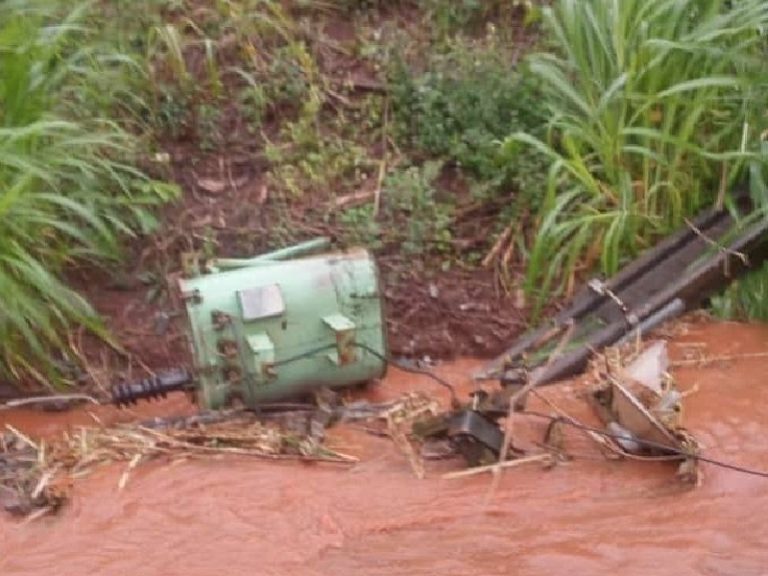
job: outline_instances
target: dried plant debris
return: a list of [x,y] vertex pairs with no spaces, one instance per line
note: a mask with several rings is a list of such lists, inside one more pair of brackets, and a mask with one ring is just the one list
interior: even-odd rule
[[67,433],[48,443],[36,442],[8,425],[0,438],[0,507],[15,515],[27,515],[37,511],[48,512],[57,510],[66,500],[72,480],[89,473],[98,466],[118,462],[128,463],[119,481],[119,487],[125,487],[131,470],[143,462],[160,457],[178,459],[228,454],[268,459],[292,459],[344,463],[354,463],[356,458],[327,449],[311,432],[311,416],[306,413],[282,414],[280,422],[243,411],[214,415],[201,415],[165,423],[157,421],[111,427],[82,427],[73,433]]
[[592,390],[590,396],[594,406],[618,450],[628,455],[652,458],[684,460],[677,473],[683,480],[699,485],[701,478],[696,456],[699,450],[698,442],[683,426],[683,404],[684,394],[678,390],[673,379],[667,370],[669,365],[665,341],[654,341],[634,353],[628,348],[607,350],[593,365],[593,373],[598,383]]
[[44,465],[45,451],[45,444],[37,444],[17,430],[8,425],[7,432],[0,433],[0,508],[16,515],[26,515],[37,509],[55,510],[64,502],[66,492],[59,481],[53,482],[53,476],[57,468]]
[[99,466],[112,463],[124,463],[125,469],[118,482],[121,489],[128,483],[131,471],[144,462],[161,457],[172,460],[216,456],[229,454],[275,460],[288,459],[342,463],[355,463],[356,458],[330,449],[324,445],[325,427],[335,421],[376,420],[385,425],[386,433],[404,453],[418,476],[423,476],[423,465],[411,439],[411,427],[415,421],[438,412],[438,402],[422,393],[409,393],[398,399],[380,404],[359,402],[343,405],[335,398],[318,399],[318,406],[306,405],[285,405],[285,409],[259,413],[243,410],[203,412],[189,417],[165,418],[112,427],[81,427],[50,442],[36,441],[9,425],[0,436],[0,507],[15,515],[40,515],[58,510],[67,499],[73,480],[88,474]]
[[422,393],[413,392],[404,396],[387,409],[383,414],[390,437],[407,458],[416,477],[420,479],[424,477],[424,468],[420,453],[413,444],[412,430],[415,423],[438,414],[439,406],[436,400]]

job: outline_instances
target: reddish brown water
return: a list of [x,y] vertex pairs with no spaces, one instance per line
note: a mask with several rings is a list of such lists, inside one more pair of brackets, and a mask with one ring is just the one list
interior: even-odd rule
[[[429,462],[427,479],[415,480],[406,461],[389,441],[348,429],[333,432],[334,447],[362,458],[360,463],[350,468],[322,465],[278,464],[234,459],[186,462],[171,467],[158,462],[138,469],[122,493],[116,489],[122,467],[109,468],[77,483],[73,501],[59,516],[24,524],[0,517],[0,575],[195,575],[446,574],[600,574],[749,575],[768,574],[768,480],[707,466],[702,487],[686,491],[674,480],[674,467],[659,463],[617,462],[583,458],[546,472],[534,466],[507,471],[493,491],[489,475],[448,481],[439,475],[460,467],[459,461]],[[768,358],[757,358],[699,368],[676,370],[680,388],[700,387],[686,403],[686,423],[704,445],[707,456],[768,470]],[[671,348],[674,356],[681,357],[683,343],[707,343],[713,355],[768,352],[768,329],[723,324],[694,327]],[[45,420],[20,412],[0,416],[31,433],[52,433],[66,425],[91,419],[82,413]],[[407,389],[440,390],[424,380],[396,372],[369,397],[392,397]],[[549,396],[583,418],[589,414],[573,396],[574,385],[547,389]],[[477,363],[465,361],[443,368],[442,374],[466,382],[466,372]],[[588,441],[576,434],[567,436],[572,451],[592,457],[596,454]],[[189,409],[179,400],[169,406],[178,412]],[[100,418],[114,421],[115,413],[102,409]],[[539,424],[520,431],[540,432]]]

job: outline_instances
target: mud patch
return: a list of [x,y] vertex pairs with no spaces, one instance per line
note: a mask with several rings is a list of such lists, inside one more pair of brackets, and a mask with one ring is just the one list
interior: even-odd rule
[[400,356],[427,356],[446,359],[461,356],[488,357],[501,353],[508,344],[526,328],[527,310],[516,307],[513,297],[507,294],[498,286],[493,272],[485,269],[432,272],[391,264],[385,259],[383,263],[388,333],[391,353]]

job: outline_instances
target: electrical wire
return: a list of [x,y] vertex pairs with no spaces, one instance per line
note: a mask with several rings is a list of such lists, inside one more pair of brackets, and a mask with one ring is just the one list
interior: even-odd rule
[[[358,343],[352,345],[371,354],[384,362],[397,368],[405,372],[422,375],[431,379],[448,390],[451,396],[452,405],[457,406],[459,403],[455,389],[451,383],[437,375],[432,371],[426,369],[416,368],[396,361],[390,358],[366,344]],[[314,348],[300,354],[274,362],[272,366],[277,367],[296,362],[313,356],[320,353],[337,348],[337,344],[334,343]]]
[[273,362],[271,366],[277,367],[293,363],[316,355],[316,354],[337,348],[337,344],[329,344],[314,348],[294,356]]
[[589,426],[561,416],[552,416],[537,412],[531,411],[524,411],[520,413],[549,420],[553,422],[561,422],[572,427],[586,431],[592,432],[612,439],[632,441],[649,448],[667,451],[686,458],[693,459],[711,464],[715,466],[759,477],[768,478],[768,472],[752,469],[707,457],[699,454],[688,452],[679,448],[652,441],[624,435],[616,434],[597,428]]
[[390,358],[370,347],[364,344],[356,343],[355,346],[364,350],[375,356],[381,360],[405,372],[426,376],[439,384],[448,390],[451,396],[452,405],[457,406],[460,404],[458,400],[454,386],[449,382],[436,374],[430,370],[413,367],[396,361]]

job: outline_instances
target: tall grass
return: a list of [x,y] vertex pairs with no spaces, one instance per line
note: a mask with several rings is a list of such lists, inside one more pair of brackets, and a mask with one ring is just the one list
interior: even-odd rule
[[152,181],[134,166],[137,142],[109,117],[120,89],[122,76],[135,73],[135,64],[124,54],[116,53],[99,44],[96,33],[86,27],[87,6],[54,1],[13,2],[0,0],[0,161],[0,369],[0,378],[19,381],[32,378],[46,385],[62,384],[64,377],[60,367],[66,359],[67,333],[73,325],[83,325],[105,337],[106,332],[86,301],[62,281],[62,267],[76,261],[104,262],[118,256],[121,237],[148,229],[153,223],[148,207],[171,197],[173,189]]
[[624,258],[634,254],[682,223],[684,217],[721,197],[739,175],[746,161],[756,159],[760,132],[765,128],[765,104],[763,49],[768,21],[768,3],[761,0],[743,0],[731,3],[723,0],[558,0],[544,12],[552,53],[533,55],[530,64],[543,83],[543,96],[551,115],[547,142],[525,134],[515,134],[508,144],[527,143],[550,158],[549,182],[531,249],[526,285],[528,292],[542,297],[571,285],[578,273],[598,265],[607,274],[615,272]]
[[752,271],[735,281],[721,294],[712,298],[711,303],[711,310],[715,316],[724,319],[744,321],[752,320],[753,321],[768,322],[768,263],[764,263],[760,268]]

